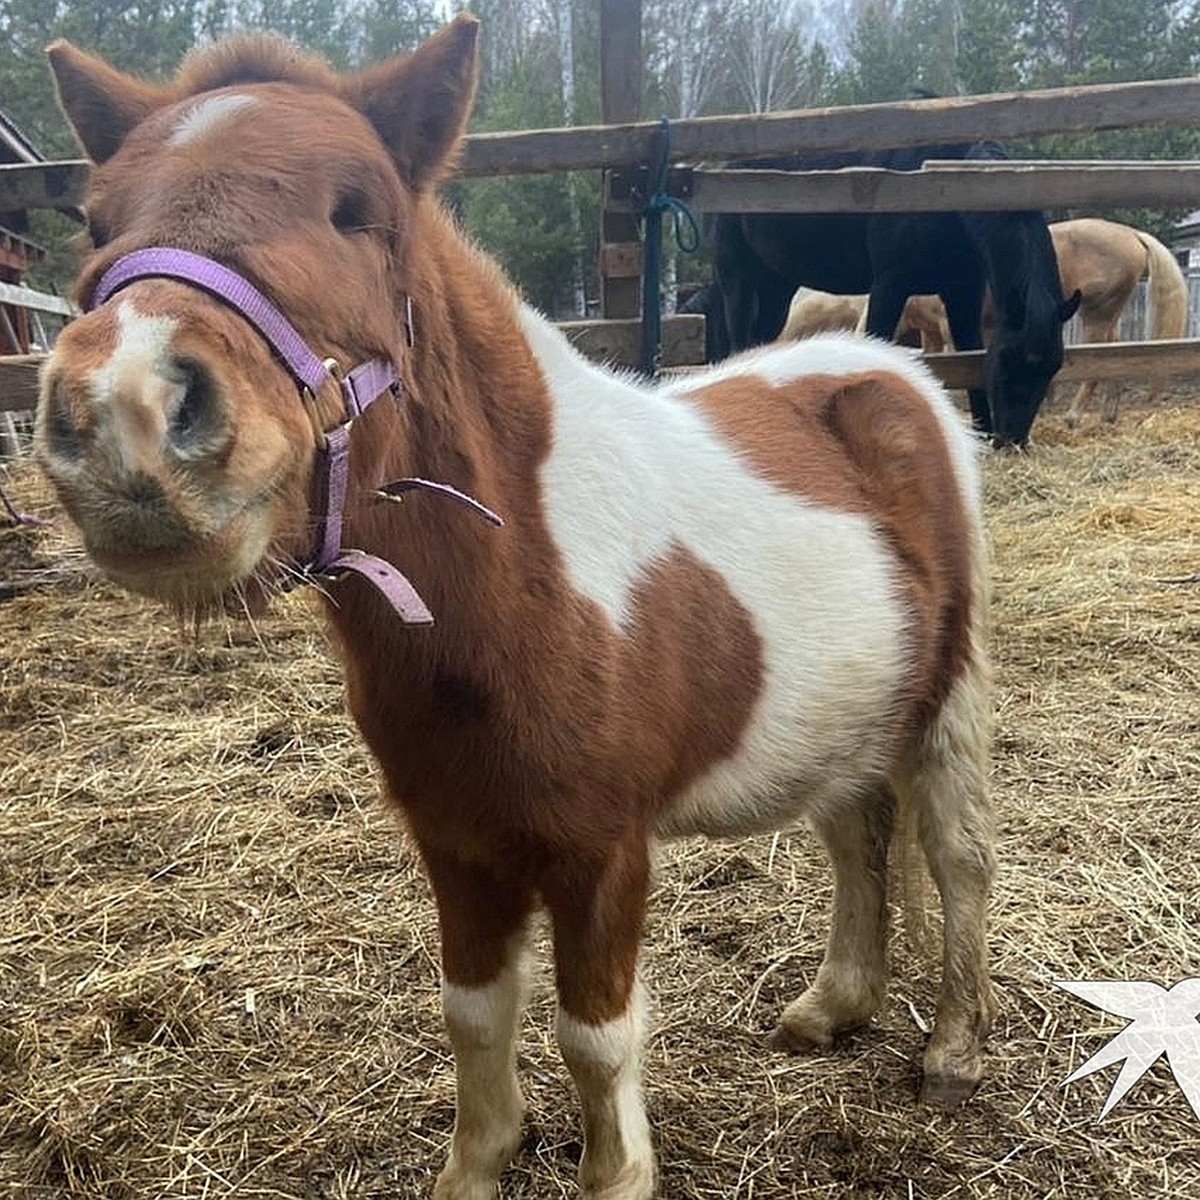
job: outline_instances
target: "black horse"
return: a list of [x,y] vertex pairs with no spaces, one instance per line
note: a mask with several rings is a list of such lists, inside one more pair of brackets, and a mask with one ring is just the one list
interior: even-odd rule
[[[996,300],[997,323],[985,359],[985,388],[969,392],[974,425],[1000,443],[1024,444],[1050,382],[1063,361],[1062,327],[1079,306],[1079,293],[1064,301],[1056,257],[1043,214],[1033,210],[1012,212],[833,214],[719,214],[709,227],[714,246],[715,282],[724,300],[725,338],[731,353],[775,338],[782,329],[792,294],[801,284],[840,294],[869,293],[867,332],[887,339],[893,335],[909,295],[938,294],[944,302],[956,349],[981,348],[981,309],[986,287]],[[800,156],[741,163],[742,167],[791,170],[823,170],[851,166],[872,166],[895,170],[917,170],[926,158],[978,160],[1007,157],[994,142],[818,157]]]

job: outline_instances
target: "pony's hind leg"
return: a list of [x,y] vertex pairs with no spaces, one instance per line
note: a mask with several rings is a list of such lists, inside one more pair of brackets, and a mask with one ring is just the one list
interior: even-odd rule
[[995,867],[994,833],[986,780],[986,765],[990,723],[984,669],[976,664],[957,680],[941,712],[922,738],[898,785],[914,808],[920,840],[942,900],[944,916],[942,981],[933,1032],[925,1052],[922,1100],[946,1107],[955,1107],[975,1090],[983,1071],[983,1046],[995,1012],[986,959],[986,908]]
[[501,880],[482,868],[421,847],[437,900],[441,926],[443,971],[442,1000],[444,1018],[453,1049],[456,1075],[456,1117],[449,1158],[434,1187],[434,1200],[495,1200],[499,1176],[517,1149],[524,1106],[516,1072],[516,1036],[523,995],[523,962],[527,922],[534,899],[523,883]]
[[887,864],[896,800],[889,785],[879,784],[867,793],[816,815],[813,823],[830,856],[835,874],[834,906],[826,953],[813,984],[784,1010],[772,1040],[775,1045],[793,1050],[828,1046],[837,1032],[861,1025],[871,1018],[882,1003],[886,986],[887,898]]

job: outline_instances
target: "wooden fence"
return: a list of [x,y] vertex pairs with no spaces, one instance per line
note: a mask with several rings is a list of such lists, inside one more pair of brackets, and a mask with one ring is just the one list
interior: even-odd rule
[[[707,163],[793,152],[828,152],[1033,137],[1048,134],[1194,124],[1200,112],[1200,79],[1178,79],[777,113],[673,121],[669,190],[699,211],[910,211],[1131,206],[1200,207],[1200,162],[929,162],[922,171],[902,173],[870,169],[797,173],[706,168]],[[640,0],[601,0],[602,88],[609,125],[470,136],[461,158],[461,174],[468,177],[594,169],[603,171],[604,202],[601,255],[602,315],[624,321],[571,322],[568,334],[589,353],[633,365],[640,360],[641,249],[636,237],[639,217],[651,189],[648,174],[664,134],[660,123],[629,121],[640,103]],[[86,182],[86,163],[65,162],[0,167],[0,211],[35,206],[78,212]],[[1080,346],[1069,350],[1063,376],[1080,377],[1091,369],[1144,375],[1200,374],[1200,345],[1188,341],[1152,353]],[[695,360],[703,339],[702,318],[673,316],[664,321],[664,365]],[[0,362],[0,411],[25,408],[34,389],[30,362]],[[939,356],[930,362],[955,387],[974,377],[978,356]]]

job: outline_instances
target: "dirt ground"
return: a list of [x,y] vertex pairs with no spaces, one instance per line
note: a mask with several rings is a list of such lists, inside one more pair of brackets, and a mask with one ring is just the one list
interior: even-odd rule
[[[394,1200],[428,1195],[453,1124],[451,1065],[438,1011],[436,926],[428,892],[344,712],[339,679],[314,602],[291,596],[261,623],[184,630],[155,608],[91,577],[63,524],[0,539],[0,801],[0,1196],[32,1200],[182,1197],[308,1200]],[[935,998],[936,959],[895,939],[893,987],[881,1018],[828,1053],[792,1058],[766,1049],[766,1037],[783,1005],[806,985],[821,958],[831,887],[822,853],[804,830],[736,843],[669,845],[661,855],[644,964],[656,1011],[646,1057],[646,1086],[666,1198],[1185,1197],[1200,1196],[1200,1122],[1161,1059],[1101,1123],[1097,1118],[1118,1067],[1065,1087],[1064,1079],[1124,1025],[1054,986],[1061,979],[1146,980],[1168,987],[1200,969],[1200,406],[1179,394],[1165,403],[1128,405],[1117,424],[1069,431],[1053,413],[1040,420],[1029,455],[990,457],[985,470],[996,570],[993,642],[998,678],[994,787],[1001,850],[990,940],[1001,1008],[980,1093],[954,1117],[915,1107],[919,1061]],[[573,1196],[579,1137],[576,1109],[552,1039],[549,980],[541,971],[525,1025],[522,1063],[530,1109],[523,1149],[504,1181],[505,1198]],[[50,516],[48,498],[28,470],[4,480],[24,506]]]

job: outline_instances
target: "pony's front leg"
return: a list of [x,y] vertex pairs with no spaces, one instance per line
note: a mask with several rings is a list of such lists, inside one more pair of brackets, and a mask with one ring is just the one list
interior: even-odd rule
[[453,1049],[456,1073],[456,1117],[449,1158],[434,1187],[434,1200],[495,1200],[498,1178],[518,1147],[524,1106],[516,1071],[516,1036],[523,995],[522,963],[528,917],[533,907],[533,896],[523,882],[500,878],[483,868],[422,847],[437,902],[441,927],[443,972],[442,995],[443,1014]]
[[607,849],[596,860],[563,862],[545,896],[553,919],[557,989],[559,1002],[556,1030],[561,1052],[577,1086],[583,1115],[584,1152],[580,1167],[581,1191],[588,1200],[646,1200],[654,1194],[654,1159],[640,1085],[640,1065],[644,1026],[644,1000],[636,974],[649,874],[648,840],[641,834],[624,847]]

